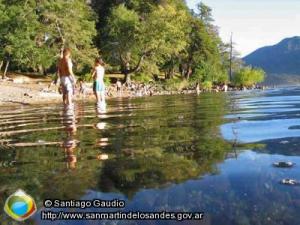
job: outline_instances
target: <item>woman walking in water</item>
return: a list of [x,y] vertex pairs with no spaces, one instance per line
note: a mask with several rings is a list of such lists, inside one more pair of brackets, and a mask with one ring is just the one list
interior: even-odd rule
[[105,91],[104,76],[105,72],[104,63],[102,59],[98,59],[98,57],[95,61],[95,63],[92,75],[94,81],[93,86],[93,90],[96,97],[97,103],[97,108],[98,106],[101,110],[105,110],[106,106],[105,97]]

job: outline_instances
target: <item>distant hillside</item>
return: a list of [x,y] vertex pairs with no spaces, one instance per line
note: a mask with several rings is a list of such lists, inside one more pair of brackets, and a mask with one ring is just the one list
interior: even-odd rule
[[273,46],[269,46],[261,48],[255,51],[247,56],[243,59],[247,65],[251,65],[255,67],[259,67],[265,70],[268,76],[267,83],[274,83],[276,84],[281,83],[300,82],[300,37],[291,37],[283,40],[279,43]]

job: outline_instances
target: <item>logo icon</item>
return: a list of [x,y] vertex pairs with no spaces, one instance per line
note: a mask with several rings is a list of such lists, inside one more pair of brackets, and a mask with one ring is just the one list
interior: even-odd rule
[[35,202],[33,198],[22,190],[20,189],[10,196],[8,198],[5,203],[4,210],[7,214],[15,220],[19,221],[23,221],[27,219],[33,215],[36,211],[37,210]]

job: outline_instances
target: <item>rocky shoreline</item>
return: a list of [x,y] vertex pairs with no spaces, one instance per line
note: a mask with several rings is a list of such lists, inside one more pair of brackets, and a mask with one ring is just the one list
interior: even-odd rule
[[[60,102],[62,97],[59,93],[57,85],[50,85],[52,80],[48,79],[32,80],[25,76],[17,76],[4,80],[0,80],[0,106],[11,105],[18,105],[43,104]],[[129,85],[124,85],[117,87],[117,84],[112,84],[106,89],[107,98],[122,98],[139,97],[163,95],[190,94],[199,94],[206,91],[199,88],[176,90],[165,90],[163,86],[155,83],[151,84],[132,83]],[[92,83],[85,83],[85,84],[76,88],[76,100],[80,100],[84,99],[88,101],[94,99],[92,88]],[[214,86],[210,92],[235,91],[240,90],[235,88]]]

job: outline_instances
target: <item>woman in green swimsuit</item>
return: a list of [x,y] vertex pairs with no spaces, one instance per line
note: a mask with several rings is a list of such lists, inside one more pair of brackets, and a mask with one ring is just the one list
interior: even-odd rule
[[96,59],[95,62],[95,64],[92,75],[94,81],[93,86],[93,90],[96,97],[97,102],[97,106],[101,107],[101,108],[105,107],[106,103],[105,102],[105,91],[104,76],[105,72],[104,63],[102,60],[103,59]]

